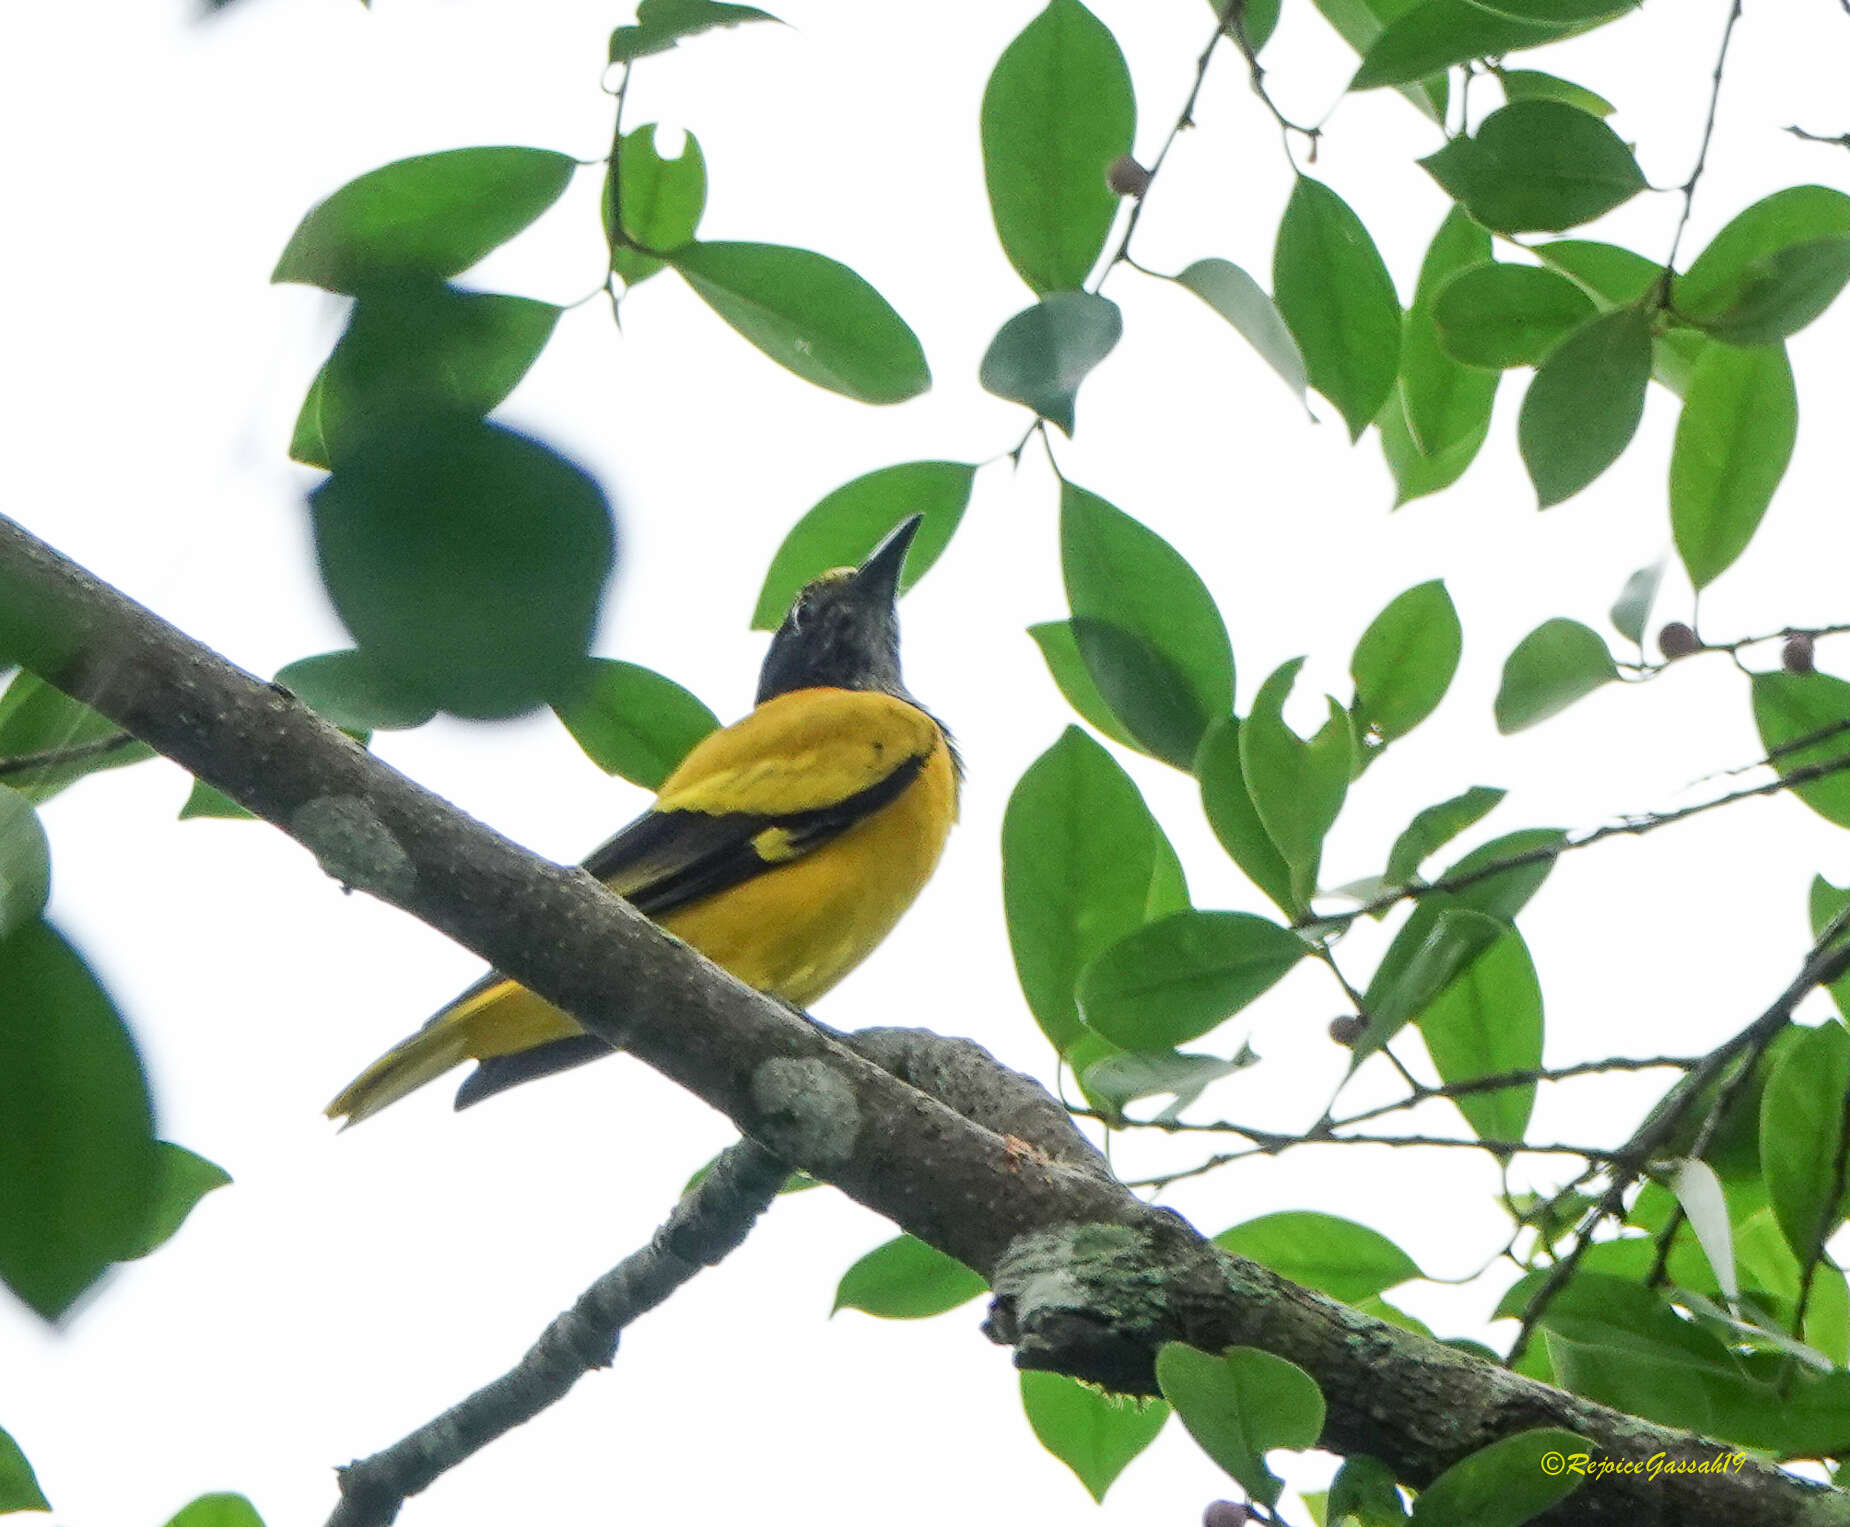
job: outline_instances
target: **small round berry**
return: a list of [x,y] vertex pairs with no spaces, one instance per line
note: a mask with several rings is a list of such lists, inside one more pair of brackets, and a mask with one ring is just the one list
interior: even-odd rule
[[1123,154],[1112,160],[1107,168],[1105,177],[1107,186],[1117,195],[1135,198],[1141,197],[1149,184],[1152,174],[1130,154]]
[[1329,1036],[1336,1043],[1345,1047],[1353,1047],[1360,1039],[1367,1028],[1367,1020],[1359,1014],[1343,1014],[1331,1020],[1328,1027]]
[[1703,643],[1691,626],[1681,621],[1672,621],[1663,626],[1658,633],[1657,643],[1662,656],[1669,662],[1692,654],[1702,649]]
[[1797,675],[1809,674],[1815,671],[1815,639],[1809,632],[1798,632],[1787,637],[1782,647],[1781,660],[1783,668],[1789,673]]
[[1203,1513],[1203,1527],[1244,1527],[1253,1520],[1247,1505],[1221,1500],[1216,1500],[1208,1504]]

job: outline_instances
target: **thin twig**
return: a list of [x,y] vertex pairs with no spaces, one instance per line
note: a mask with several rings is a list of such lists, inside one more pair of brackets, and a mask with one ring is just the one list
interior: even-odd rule
[[[1821,135],[1806,130],[1796,125],[1790,125],[1784,131],[1804,141],[1843,147],[1850,150],[1850,132],[1837,135]],[[1846,0],[1846,8],[1850,10],[1850,0]]]
[[1696,162],[1689,179],[1683,184],[1683,205],[1658,289],[1660,301],[1667,300],[1670,280],[1674,274],[1676,259],[1691,216],[1696,188],[1704,172],[1716,122],[1720,95],[1726,63],[1735,26],[1741,17],[1743,0],[1732,0],[1712,78],[1712,85],[1704,129]]
[[1690,1070],[1700,1064],[1700,1057],[1614,1057],[1556,1068],[1530,1068],[1432,1086],[1416,1082],[1414,1095],[1376,1106],[1334,1122],[1333,1128],[1343,1128],[1412,1108],[1434,1099],[1449,1099],[1543,1082],[1557,1082],[1597,1074],[1663,1069]]
[[0,778],[12,777],[42,769],[49,769],[104,756],[137,744],[138,739],[126,732],[119,732],[98,740],[0,758]]

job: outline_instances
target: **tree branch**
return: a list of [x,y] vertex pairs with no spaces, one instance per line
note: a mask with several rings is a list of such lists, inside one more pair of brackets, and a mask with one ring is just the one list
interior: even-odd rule
[[[1130,1393],[1152,1393],[1155,1352],[1172,1339],[1210,1351],[1255,1344],[1307,1369],[1328,1402],[1321,1445],[1340,1454],[1370,1453],[1416,1488],[1487,1443],[1539,1424],[1571,1427],[1613,1458],[1702,1461],[1717,1449],[1694,1435],[1646,1423],[1368,1317],[1214,1247],[1176,1215],[1144,1203],[1095,1168],[1015,1143],[888,1072],[679,944],[582,872],[541,861],[404,779],[284,693],[236,669],[0,517],[0,648],[308,846],[332,876],[411,912],[726,1114],[749,1137],[986,1275],[995,1293],[986,1332],[1015,1349],[1018,1366],[1067,1372]],[[1594,1527],[1813,1527],[1850,1522],[1850,1499],[1750,1458],[1733,1474],[1608,1474],[1538,1521]],[[943,1068],[946,1093],[961,1083],[955,1067]],[[990,1107],[1016,1088],[992,1089]]]

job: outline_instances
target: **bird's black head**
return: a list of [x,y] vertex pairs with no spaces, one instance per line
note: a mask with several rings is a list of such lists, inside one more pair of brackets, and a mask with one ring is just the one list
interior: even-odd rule
[[774,637],[761,671],[757,703],[794,690],[818,687],[878,691],[909,699],[901,677],[897,609],[898,587],[906,553],[924,517],[915,515],[900,524],[857,569],[837,569],[823,574],[803,588]]

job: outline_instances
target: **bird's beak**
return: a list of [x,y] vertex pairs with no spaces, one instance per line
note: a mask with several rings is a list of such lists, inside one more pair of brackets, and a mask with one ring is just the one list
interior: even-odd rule
[[901,574],[909,548],[923,522],[923,514],[914,514],[899,524],[875,549],[853,576],[856,592],[875,602],[890,606],[897,602]]

